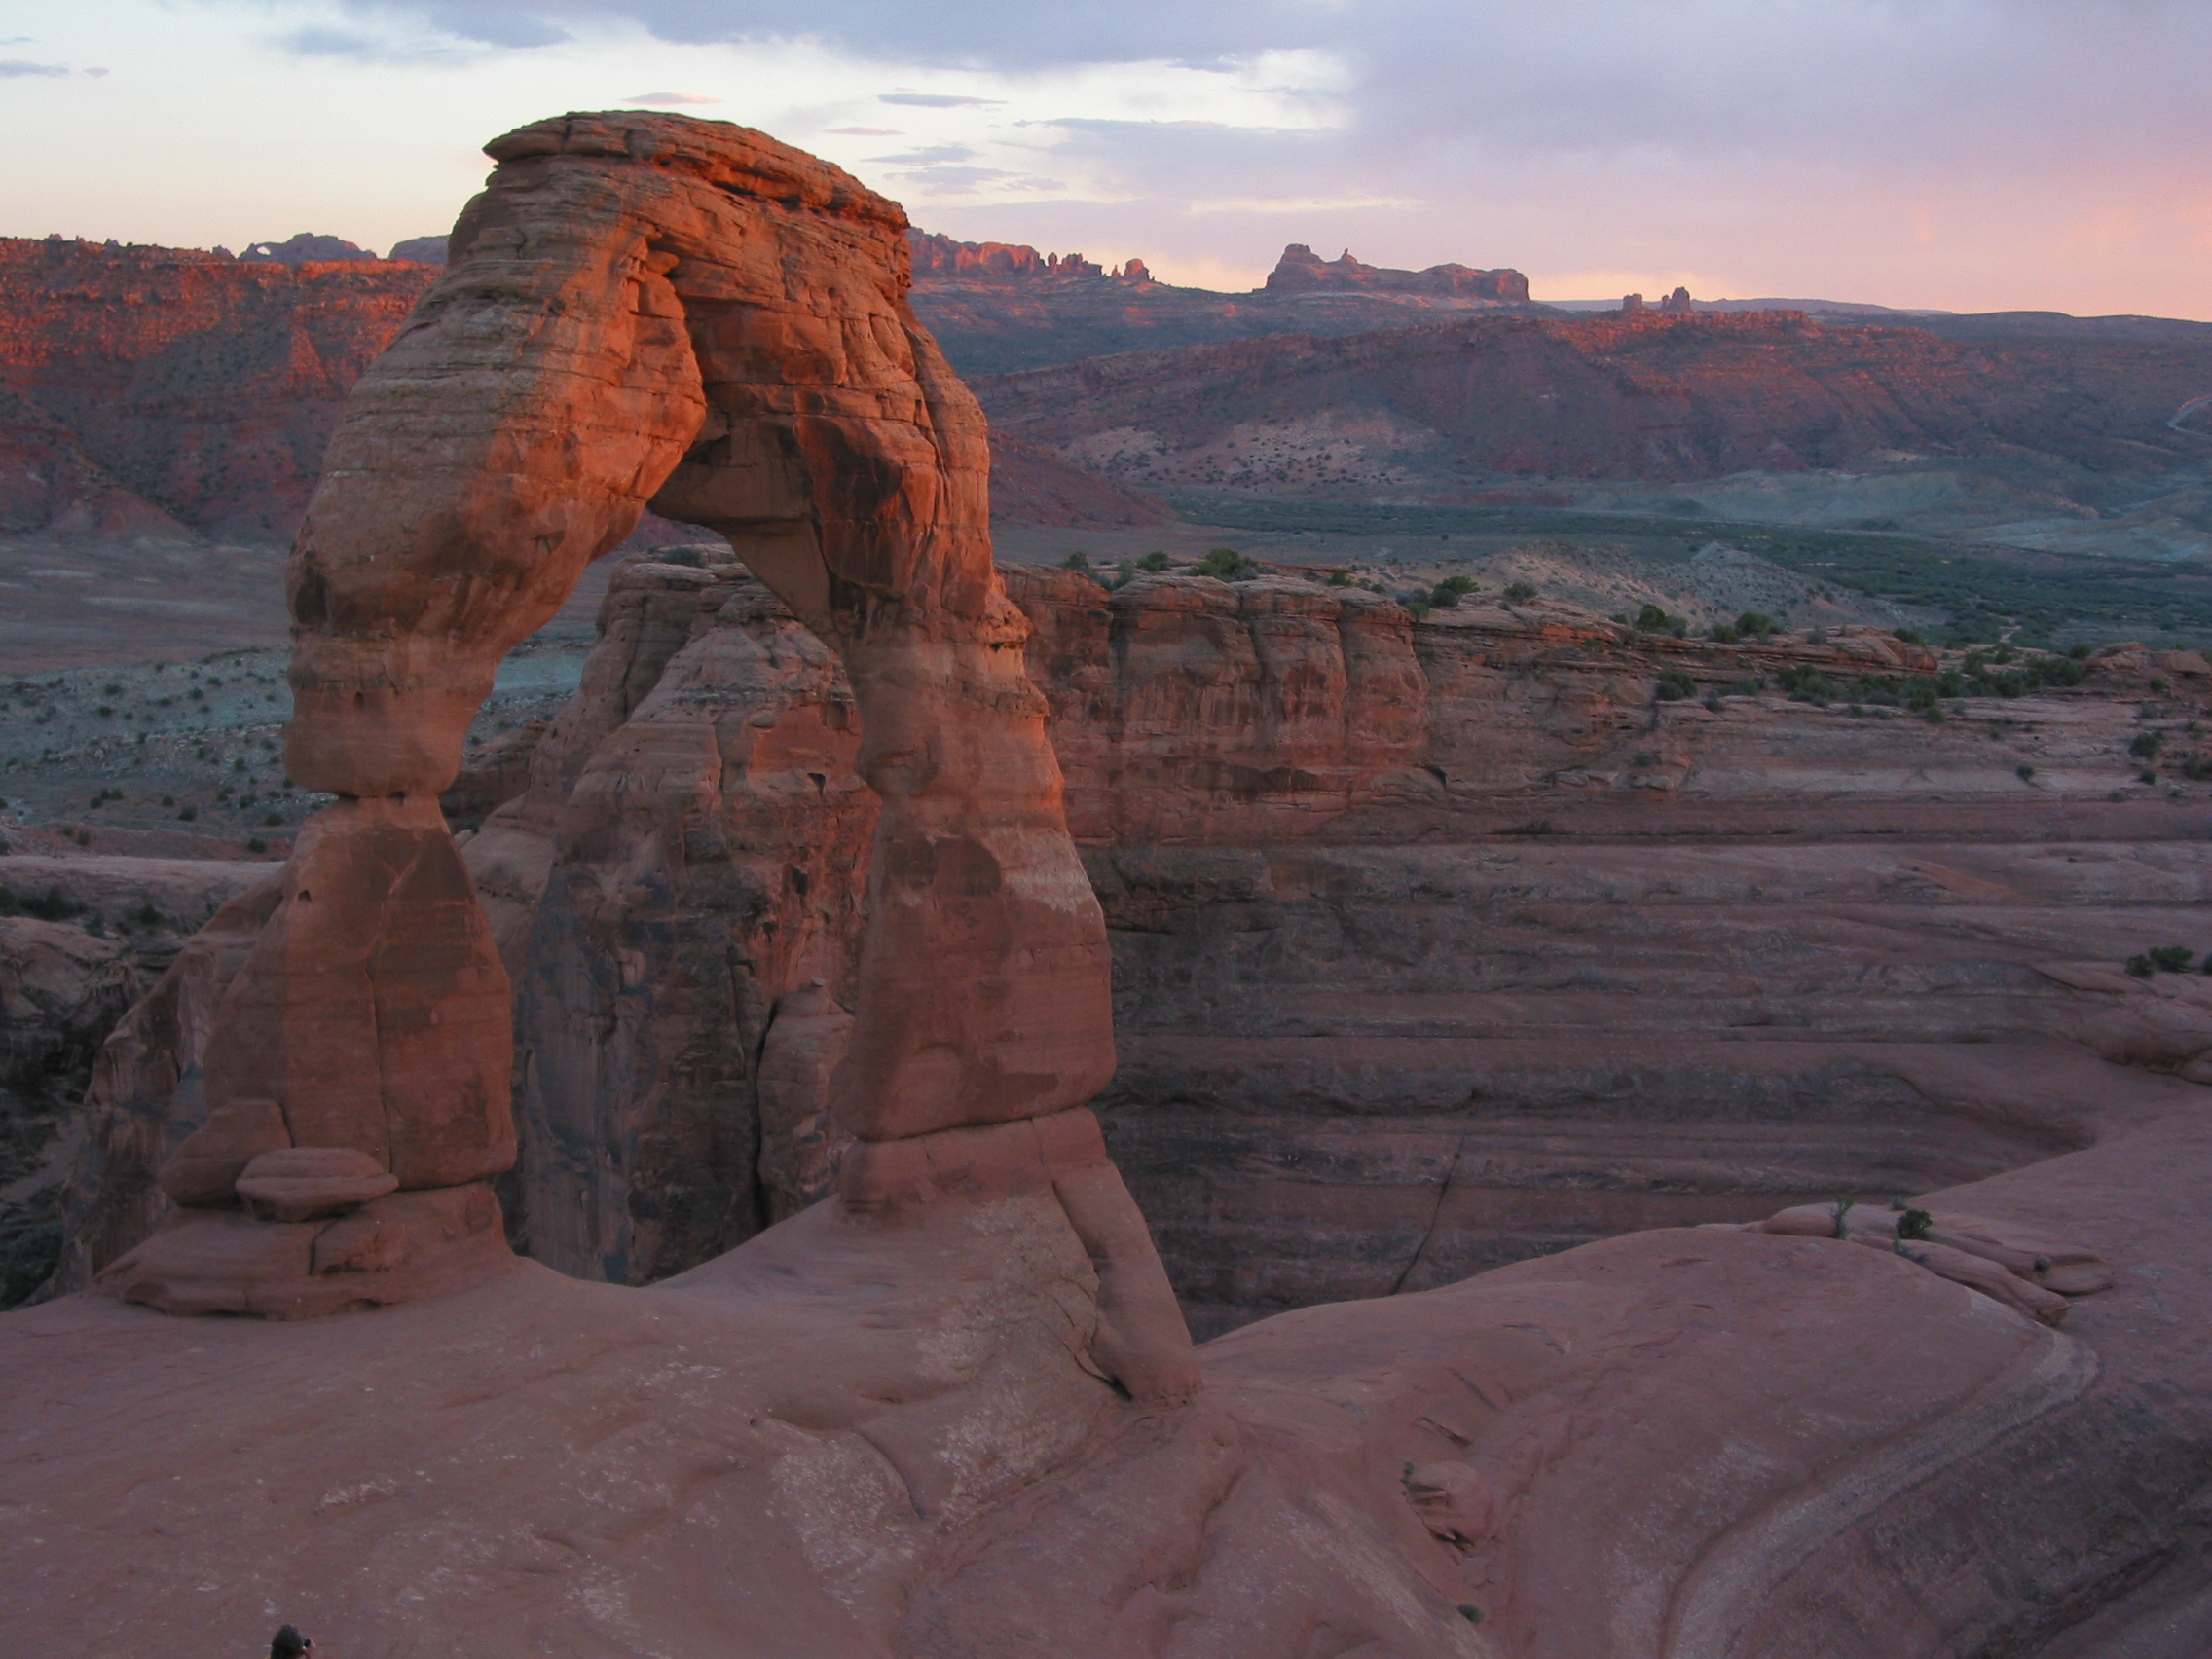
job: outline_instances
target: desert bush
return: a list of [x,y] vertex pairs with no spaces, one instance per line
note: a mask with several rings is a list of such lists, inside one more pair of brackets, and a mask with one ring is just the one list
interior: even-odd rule
[[1773,616],[1761,612],[1748,611],[1741,614],[1734,625],[1736,633],[1740,636],[1764,638],[1776,632],[1777,626]]
[[2138,733],[2129,745],[2129,754],[2137,757],[2147,759],[2155,757],[2158,753],[2164,740],[2164,732],[2154,729]]
[[1830,700],[1842,695],[1841,689],[1822,671],[1808,665],[1792,665],[1784,667],[1776,676],[1786,693],[1793,700],[1813,703],[1824,706]]
[[1660,701],[1672,701],[1680,700],[1693,696],[1697,688],[1697,682],[1691,676],[1681,671],[1670,669],[1660,672],[1655,689],[1655,698]]
[[1139,568],[1147,571],[1158,572],[1166,571],[1171,563],[1169,557],[1165,552],[1157,550],[1146,555],[1137,562]]
[[1515,582],[1504,588],[1504,598],[1511,602],[1522,602],[1534,599],[1538,593],[1534,586],[1526,582]]
[[1917,631],[1909,628],[1899,628],[1893,631],[1893,637],[1902,643],[1917,645],[1926,644],[1924,637]]
[[2154,947],[2145,953],[2154,969],[2162,972],[2176,973],[2187,972],[2195,954],[2186,947],[2177,946]]
[[2034,765],[2027,763],[2022,763],[2015,768],[2016,774],[2022,781],[2031,781],[2036,774],[2036,769]]
[[1236,550],[1227,547],[1218,547],[1209,551],[1197,567],[1197,573],[1225,580],[1246,579],[1259,573],[1259,565]]
[[0,916],[23,915],[42,920],[56,922],[67,920],[83,913],[86,906],[63,894],[58,887],[50,886],[42,893],[31,895],[18,894],[5,885],[0,885]]

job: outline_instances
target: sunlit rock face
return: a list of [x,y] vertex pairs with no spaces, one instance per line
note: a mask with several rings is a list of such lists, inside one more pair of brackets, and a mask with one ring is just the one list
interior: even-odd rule
[[[811,750],[756,757],[779,776],[857,772],[877,800],[847,1029],[815,1118],[862,1143],[841,1159],[846,1203],[885,1218],[975,1190],[1051,1192],[1071,1238],[1098,1264],[1094,1362],[1140,1399],[1187,1398],[1196,1387],[1187,1336],[1143,1227],[1081,1107],[1113,1074],[1109,958],[1102,917],[1064,826],[1060,775],[1021,648],[1029,625],[995,574],[988,536],[989,443],[980,411],[910,313],[904,214],[838,170],[743,129],[670,118],[573,116],[519,129],[489,146],[500,167],[456,227],[443,275],[350,396],[293,550],[286,589],[294,623],[287,771],[338,798],[299,837],[271,916],[224,992],[204,1043],[205,1118],[171,1154],[160,1184],[185,1219],[103,1269],[100,1288],[167,1310],[303,1316],[430,1294],[501,1259],[490,1188],[514,1161],[512,997],[506,960],[439,808],[498,663],[652,507],[723,533],[800,623],[748,668],[756,692],[818,716]],[[563,984],[555,968],[556,1021],[527,1088],[546,1147],[630,1087],[653,1097],[675,1073],[713,1104],[715,1062],[628,1035],[628,1068],[569,1061],[592,974]],[[669,1137],[657,1123],[618,1136],[621,1158],[650,1169],[671,1137],[711,1171],[731,1219],[677,1202],[671,1253],[697,1255],[757,1224],[757,1116]],[[755,1024],[731,974],[695,1025],[710,1035]],[[625,956],[586,895],[572,912],[587,961]],[[818,980],[796,927],[783,968]],[[666,605],[641,620],[641,637],[675,633]],[[869,1149],[959,1131],[943,1148]],[[820,1188],[827,1155],[796,1180]],[[829,697],[830,650],[845,676]]]

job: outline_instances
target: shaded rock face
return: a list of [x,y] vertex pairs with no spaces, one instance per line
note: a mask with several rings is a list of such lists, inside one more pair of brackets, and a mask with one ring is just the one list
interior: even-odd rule
[[661,1278],[743,1241],[834,1170],[830,1161],[806,1172],[791,1156],[762,1166],[764,1111],[793,1155],[813,1112],[780,1090],[802,1055],[762,1052],[774,1010],[820,977],[853,1000],[868,845],[878,807],[857,775],[858,719],[835,658],[768,593],[732,564],[712,573],[639,564],[616,574],[585,692],[551,728],[532,792],[496,814],[464,851],[507,934],[517,993],[518,1112],[524,1149],[513,1197],[529,1252],[571,1272],[632,1283]]
[[1587,320],[1495,314],[1339,338],[1239,341],[996,376],[977,386],[995,426],[1130,485],[1227,486],[1291,494],[1418,488],[1441,502],[1463,499],[1468,474],[1666,480],[1873,463],[1888,451],[1997,457],[2026,451],[2097,469],[2142,472],[2193,461],[2198,442],[2166,426],[2212,368],[2212,344],[2024,337],[1994,345],[1891,326],[1827,326],[1791,313],[1682,314],[1649,310]]

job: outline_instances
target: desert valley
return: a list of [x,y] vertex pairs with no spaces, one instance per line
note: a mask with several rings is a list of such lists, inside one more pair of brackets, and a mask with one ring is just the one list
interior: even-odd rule
[[1249,293],[1166,284],[1145,266],[926,233],[842,169],[730,123],[614,111],[521,128],[457,228],[376,255],[320,233],[227,251],[0,240],[0,1323],[6,1558],[23,1652],[244,1651],[294,1620],[328,1653],[1620,1659],[1841,1655],[2179,1659],[2212,1650],[2212,322],[1797,300],[1547,303],[1508,267],[1386,268],[1295,244]]

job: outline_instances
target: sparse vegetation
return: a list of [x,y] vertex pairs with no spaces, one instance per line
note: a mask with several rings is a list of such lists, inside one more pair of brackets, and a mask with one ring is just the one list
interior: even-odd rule
[[1524,581],[1518,581],[1508,585],[1503,591],[1503,597],[1510,603],[1522,603],[1537,598],[1537,591],[1534,586]]
[[1224,546],[1211,549],[1196,567],[1196,573],[1224,580],[1236,580],[1247,579],[1260,573],[1260,567],[1237,550]]
[[58,887],[50,887],[37,895],[22,895],[4,885],[0,885],[0,917],[20,915],[52,922],[66,921],[84,913],[87,906],[62,893]]
[[1431,592],[1429,603],[1436,608],[1446,608],[1456,607],[1464,596],[1476,591],[1477,585],[1472,578],[1462,575],[1455,575],[1438,582]]
[[1698,685],[1693,677],[1680,670],[1667,669],[1658,674],[1655,696],[1658,701],[1677,701],[1694,696]]

